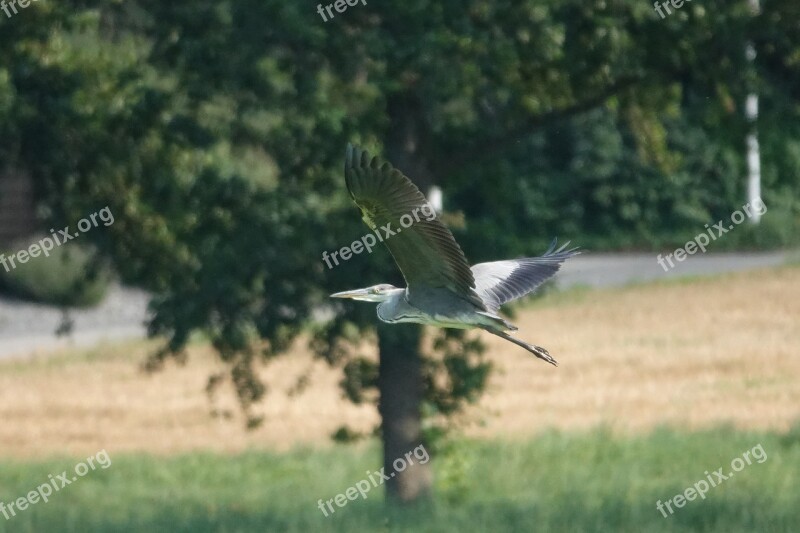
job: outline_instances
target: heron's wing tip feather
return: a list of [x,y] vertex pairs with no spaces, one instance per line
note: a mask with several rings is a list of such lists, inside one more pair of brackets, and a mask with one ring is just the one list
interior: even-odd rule
[[[398,231],[386,235],[388,240],[381,240],[388,247],[411,289],[417,284],[448,288],[480,307],[484,307],[482,301],[474,291],[475,283],[470,267],[462,251],[449,230],[437,217],[419,217],[419,212],[431,207],[424,195],[412,181],[389,162],[354,145],[348,143],[345,166],[345,181],[351,196],[362,212],[365,223],[372,229],[392,226]],[[414,216],[412,224],[403,223],[403,219]]]
[[533,292],[542,284],[557,273],[564,261],[580,253],[576,248],[567,250],[568,242],[556,250],[553,243],[541,257],[524,258],[478,264],[471,267],[476,284],[476,291],[490,311],[495,311],[504,304]]

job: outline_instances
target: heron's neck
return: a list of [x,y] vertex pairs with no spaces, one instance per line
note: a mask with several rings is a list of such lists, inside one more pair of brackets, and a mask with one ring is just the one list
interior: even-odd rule
[[405,299],[405,289],[399,288],[387,293],[386,294],[386,299],[377,305],[377,312],[379,319],[385,322],[391,322],[394,316],[395,317],[402,314],[404,309],[410,307]]

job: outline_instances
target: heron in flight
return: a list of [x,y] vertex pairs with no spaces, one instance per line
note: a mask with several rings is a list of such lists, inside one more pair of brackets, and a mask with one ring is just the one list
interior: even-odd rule
[[[530,293],[555,274],[565,260],[579,253],[575,248],[567,249],[568,243],[557,249],[555,239],[544,256],[483,263],[470,266],[451,232],[438,218],[418,188],[404,175],[389,164],[357,147],[347,145],[345,171],[346,185],[366,224],[374,231],[395,228],[392,235],[383,241],[391,253],[407,284],[405,289],[386,284],[332,294],[331,297],[379,303],[377,313],[379,320],[388,323],[412,322],[446,328],[470,329],[480,328],[522,347],[544,361],[558,366],[546,349],[512,337],[505,332],[519,329],[497,314],[500,306]],[[410,225],[399,224],[402,217],[430,209],[431,216],[419,217]]]

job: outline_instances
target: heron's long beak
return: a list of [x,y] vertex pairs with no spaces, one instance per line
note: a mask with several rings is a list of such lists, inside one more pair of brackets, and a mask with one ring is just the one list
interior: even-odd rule
[[335,293],[329,296],[335,298],[347,298],[362,301],[376,301],[372,298],[376,295],[370,294],[370,289],[367,288],[363,289],[359,289]]

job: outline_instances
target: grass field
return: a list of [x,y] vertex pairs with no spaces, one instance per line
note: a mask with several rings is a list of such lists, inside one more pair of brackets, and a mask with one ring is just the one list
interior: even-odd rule
[[[317,507],[317,500],[332,498],[380,466],[377,446],[335,447],[324,450],[295,450],[288,453],[250,452],[238,455],[193,453],[167,458],[139,455],[114,456],[108,470],[97,470],[55,494],[47,504],[40,503],[6,522],[0,515],[0,532],[218,532],[335,532],[376,531],[443,532],[596,531],[600,532],[649,531],[792,532],[800,522],[800,485],[795,478],[800,467],[800,431],[779,436],[769,433],[717,429],[688,434],[661,428],[645,436],[619,438],[604,430],[570,434],[547,432],[530,441],[462,441],[445,457],[434,457],[441,467],[456,473],[439,477],[435,505],[398,516],[385,514],[378,488],[325,518]],[[707,476],[703,472],[729,466],[732,460],[760,443],[767,456],[763,463],[754,462],[707,492],[704,500],[695,499],[665,518],[656,508],[656,500],[666,501]],[[48,475],[73,468],[74,458],[26,463],[0,463],[3,494],[22,495],[47,480]]]
[[[301,342],[286,356],[262,369],[271,390],[262,408],[266,423],[258,431],[246,432],[230,395],[221,394],[213,408],[234,413],[232,417],[210,417],[211,406],[203,392],[208,374],[221,368],[207,347],[193,345],[187,366],[173,366],[147,377],[137,367],[154,343],[132,343],[0,363],[0,501],[8,503],[102,449],[114,459],[111,468],[94,471],[57,494],[7,521],[0,513],[0,533],[22,531],[766,531],[795,531],[800,521],[800,381],[800,268],[795,266],[702,279],[643,285],[611,290],[580,290],[551,294],[524,307],[514,319],[522,338],[546,347],[562,364],[556,369],[493,337],[485,339],[495,371],[483,400],[463,415],[464,431],[433,463],[437,486],[434,507],[385,518],[378,489],[366,501],[356,500],[331,518],[323,518],[316,500],[332,498],[380,466],[375,442],[346,447],[334,446],[327,437],[342,424],[367,431],[377,420],[374,407],[349,405],[338,390],[339,371],[314,361]],[[665,519],[655,506],[677,494],[760,443],[769,459],[751,466]],[[308,370],[309,386],[297,395],[286,394]]]

